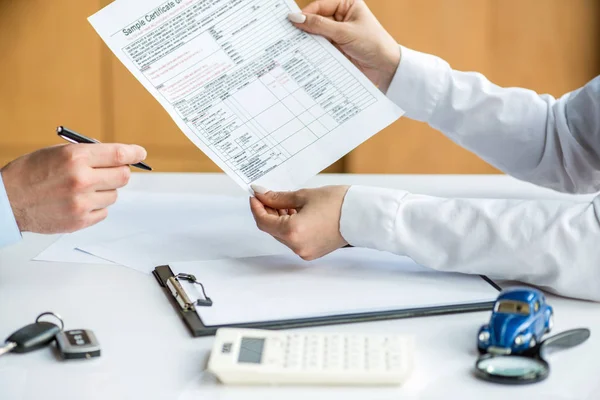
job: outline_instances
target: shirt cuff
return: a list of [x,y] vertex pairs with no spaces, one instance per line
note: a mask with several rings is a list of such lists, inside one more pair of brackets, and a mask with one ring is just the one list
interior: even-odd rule
[[16,243],[21,240],[21,235],[6,192],[3,182],[1,172],[0,173],[0,248]]
[[386,251],[392,251],[396,246],[394,233],[397,213],[401,202],[408,192],[382,188],[358,186],[352,186],[348,191],[343,202],[340,223],[340,232],[344,239],[352,246],[376,249]]
[[400,64],[387,92],[387,97],[404,110],[408,118],[424,122],[429,121],[435,110],[439,99],[450,79],[451,68],[447,62],[440,58],[432,55],[418,52],[400,45],[402,54]]

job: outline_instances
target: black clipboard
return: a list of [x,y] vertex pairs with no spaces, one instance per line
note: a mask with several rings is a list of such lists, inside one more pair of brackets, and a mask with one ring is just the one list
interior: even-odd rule
[[[193,337],[201,337],[215,335],[219,328],[244,328],[276,330],[351,323],[368,322],[415,317],[486,311],[492,310],[494,302],[488,302],[408,309],[384,311],[380,312],[360,313],[311,318],[288,320],[272,321],[221,326],[205,326],[195,310],[196,309],[184,309],[166,285],[170,277],[175,277],[170,267],[166,265],[155,268],[153,274]],[[486,276],[480,276],[496,290],[501,291],[500,287]]]

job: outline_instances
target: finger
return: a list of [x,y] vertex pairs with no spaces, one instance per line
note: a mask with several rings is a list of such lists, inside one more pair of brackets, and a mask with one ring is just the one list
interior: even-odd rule
[[289,215],[294,215],[298,213],[299,212],[295,209],[289,209],[288,212]]
[[326,17],[331,17],[335,15],[338,10],[340,6],[341,0],[318,0],[312,2],[302,9],[302,13],[319,15]]
[[89,154],[89,163],[91,167],[98,168],[114,167],[135,164],[141,162],[146,158],[147,154],[145,149],[136,145],[114,144],[93,144],[89,145],[85,145]]
[[80,219],[71,223],[69,227],[64,230],[70,233],[85,229],[94,225],[104,220],[108,215],[108,210],[105,208],[97,210],[93,210]]
[[269,207],[265,207],[266,210],[270,215],[279,216],[279,215],[278,211],[274,209]]
[[283,209],[281,210],[276,210],[278,211],[278,215],[281,216],[286,216],[288,215],[288,211],[287,209]]
[[106,208],[102,208],[104,209],[95,210],[90,213],[87,220],[87,226],[89,227],[95,225],[100,222],[107,218],[108,214],[108,210]]
[[277,210],[290,209],[290,208],[297,209],[302,208],[305,204],[305,200],[303,195],[301,191],[291,192],[270,192],[263,193],[255,192],[255,197],[266,206],[273,208]]
[[256,222],[258,223],[263,221],[276,220],[280,217],[277,211],[269,207],[267,207],[256,198],[251,196],[250,201],[250,205],[251,211]]
[[338,22],[330,18],[319,15],[305,13],[307,14],[290,14],[289,17],[290,21],[294,23],[295,26],[309,33],[320,35],[339,44],[347,44],[349,36],[348,31],[349,27],[347,23],[342,22]]
[[120,166],[122,167],[104,168],[97,168],[92,170],[95,184],[93,185],[93,189],[99,191],[119,189],[127,185],[130,179],[131,171],[128,166]]
[[106,191],[101,191],[90,193],[88,197],[90,204],[90,209],[92,212],[104,209],[116,203],[118,196],[117,190],[108,190]]
[[258,199],[253,197],[254,198],[250,198],[250,203],[251,211],[259,229],[276,237],[280,237],[282,233],[281,230],[281,217],[278,215],[274,215],[268,212],[266,207]]
[[363,4],[358,4],[361,0],[357,0],[353,1],[349,0],[319,0],[311,3],[301,10],[306,14],[313,14],[318,15],[339,21],[346,21],[350,16],[353,7],[356,6],[355,11],[360,12],[361,7],[358,7]]

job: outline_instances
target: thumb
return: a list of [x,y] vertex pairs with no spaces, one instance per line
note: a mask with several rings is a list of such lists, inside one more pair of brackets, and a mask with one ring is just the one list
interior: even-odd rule
[[261,187],[253,185],[252,188],[255,193],[255,197],[264,205],[271,208],[280,210],[281,209],[297,209],[303,207],[305,203],[304,197],[300,195],[300,192],[276,192],[268,191]]
[[320,35],[336,43],[343,44],[347,41],[348,33],[348,24],[344,22],[338,22],[332,19],[320,15],[304,13],[291,13],[288,17],[293,24],[300,29],[313,34]]

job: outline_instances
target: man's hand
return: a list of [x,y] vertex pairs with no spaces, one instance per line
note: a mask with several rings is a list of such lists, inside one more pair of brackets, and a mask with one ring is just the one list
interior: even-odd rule
[[73,232],[95,224],[107,217],[107,206],[114,204],[117,198],[117,189],[126,185],[130,177],[129,165],[137,163],[145,159],[146,151],[141,147],[134,145],[112,144],[73,144],[46,148],[19,158],[10,163],[2,169],[1,173],[11,206],[20,230],[45,234]]
[[253,187],[256,197],[250,199],[251,209],[259,229],[270,234],[279,241],[287,246],[304,260],[314,260],[330,253],[348,244],[340,233],[340,221],[342,204],[349,187],[345,186],[330,186],[317,189],[308,189],[295,192],[268,192],[264,189],[259,187]]
[[388,89],[399,65],[401,57],[400,47],[391,35],[385,30],[362,0],[317,0],[310,4],[302,10],[302,14],[290,14],[289,18],[295,26],[307,32],[323,36],[328,39],[337,47],[377,86],[385,93]]

